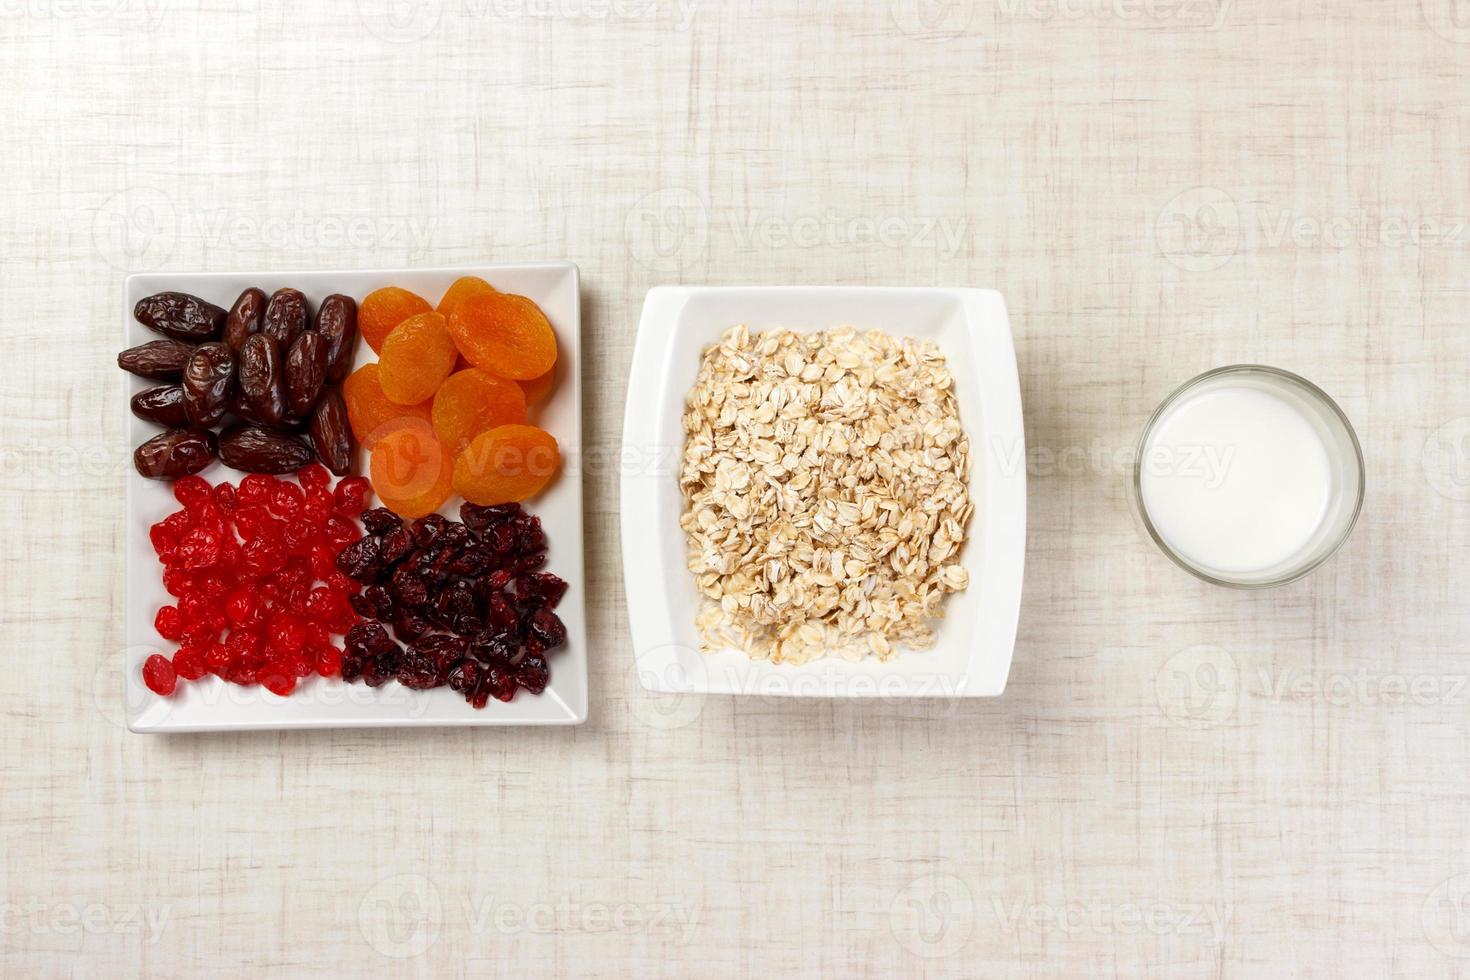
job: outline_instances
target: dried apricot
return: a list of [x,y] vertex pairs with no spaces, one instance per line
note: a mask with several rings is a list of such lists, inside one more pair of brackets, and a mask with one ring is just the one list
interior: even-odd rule
[[407,318],[432,310],[430,304],[420,296],[402,288],[390,286],[375,290],[362,300],[358,313],[358,331],[374,352],[380,352],[384,341],[390,332]]
[[470,503],[483,506],[523,501],[540,492],[551,480],[561,464],[557,440],[541,429],[526,425],[506,425],[482,433],[473,439],[454,464],[453,488]]
[[430,421],[431,404],[427,401],[413,405],[399,405],[389,400],[383,392],[379,380],[379,367],[377,363],[368,363],[350,375],[342,383],[341,392],[346,403],[351,427],[358,442],[370,450],[377,441],[405,420],[418,420],[426,423]]
[[555,385],[556,366],[554,366],[544,374],[532,379],[518,382],[523,390],[527,406],[538,404],[548,396]]
[[453,462],[433,435],[431,427],[426,423],[414,423],[397,429],[378,440],[371,453],[370,476],[374,490],[383,504],[402,517],[413,519],[433,512],[443,505],[452,491]]
[[383,392],[390,400],[403,405],[413,405],[431,398],[453,369],[457,355],[455,344],[448,331],[445,318],[437,312],[425,312],[409,318],[395,327],[384,341],[379,360],[379,379]]
[[449,329],[460,352],[474,365],[499,376],[516,380],[535,379],[552,368],[557,358],[557,342],[550,323],[537,305],[526,297],[498,292],[471,296],[459,303],[451,313]]
[[466,276],[458,279],[450,286],[441,299],[436,310],[448,317],[457,305],[463,300],[471,296],[498,292],[492,285],[482,278],[474,276]]
[[471,369],[454,373],[443,383],[434,397],[431,418],[436,437],[452,456],[458,456],[474,437],[487,430],[505,425],[523,423],[527,417],[524,393],[516,382],[499,378],[477,369]]

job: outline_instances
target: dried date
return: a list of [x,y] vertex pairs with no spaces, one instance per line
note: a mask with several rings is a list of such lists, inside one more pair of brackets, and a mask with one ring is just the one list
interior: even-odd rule
[[354,453],[353,440],[344,400],[337,389],[328,389],[322,396],[311,419],[310,432],[312,443],[321,462],[335,475],[344,476],[351,472]]
[[326,341],[327,357],[327,380],[334,384],[342,381],[351,371],[357,337],[357,304],[352,298],[341,294],[332,294],[323,301],[318,311],[315,330]]
[[238,385],[242,403],[253,420],[268,426],[279,426],[286,417],[286,404],[283,366],[279,346],[269,334],[263,332],[252,335],[245,340],[240,350],[238,368]]
[[150,479],[173,480],[199,472],[208,466],[215,458],[217,446],[214,434],[206,430],[178,428],[157,435],[143,443],[135,450],[134,463],[139,473]]
[[224,342],[211,342],[199,345],[185,367],[182,385],[185,406],[191,425],[206,428],[218,422],[227,409],[236,378],[236,358]]
[[155,294],[144,298],[135,305],[134,315],[137,320],[156,332],[172,339],[199,342],[217,339],[225,325],[226,311],[193,295],[170,291]]
[[133,395],[130,401],[130,406],[134,415],[141,419],[169,428],[186,427],[189,423],[188,414],[184,404],[184,391],[180,385],[163,385],[142,390]]
[[326,375],[328,354],[326,342],[319,334],[309,331],[298,335],[291,345],[286,357],[285,370],[286,399],[289,411],[296,416],[305,417],[310,414],[321,394]]
[[311,447],[291,436],[254,426],[237,426],[226,430],[219,438],[219,456],[226,465],[241,471],[276,475],[294,472],[311,462],[315,457]]
[[301,291],[293,288],[282,288],[273,293],[268,302],[264,316],[263,332],[273,338],[283,351],[287,350],[296,337],[308,328],[309,310],[306,298]]
[[117,358],[118,366],[129,373],[152,380],[176,381],[181,377],[186,364],[193,353],[196,345],[176,340],[159,340],[148,342],[122,351]]
[[223,339],[233,352],[238,353],[245,340],[262,329],[267,301],[264,291],[256,287],[250,287],[243,291],[237,299],[228,314],[223,332]]

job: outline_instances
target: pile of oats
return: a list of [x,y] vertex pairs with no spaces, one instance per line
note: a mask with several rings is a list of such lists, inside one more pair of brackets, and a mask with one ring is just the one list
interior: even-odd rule
[[706,601],[697,621],[707,649],[740,648],[753,659],[800,665],[832,652],[853,661],[872,655],[887,661],[898,643],[919,648],[933,643],[932,620],[941,614],[945,595],[966,589],[969,576],[957,562],[973,507],[968,498],[969,450],[945,361],[934,342],[845,328],[810,334],[776,331],[754,335],[738,325],[704,353],[697,381],[688,396],[683,421],[686,438],[680,481],[685,507],[681,520],[689,545],[689,566]]

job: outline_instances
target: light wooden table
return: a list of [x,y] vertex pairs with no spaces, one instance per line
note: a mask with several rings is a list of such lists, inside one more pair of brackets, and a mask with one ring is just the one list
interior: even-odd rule
[[[1470,971],[1470,850],[1467,846],[1470,539],[1470,227],[1470,8],[1461,0],[1297,4],[1249,0],[899,0],[867,3],[526,0],[194,5],[157,0],[20,0],[0,6],[0,254],[4,693],[0,712],[0,973],[11,976],[819,975],[1462,976]],[[376,732],[161,738],[129,736],[120,725],[122,388],[114,363],[120,283],[125,270],[349,267],[571,258],[584,271],[589,445],[616,446],[640,298],[658,282],[956,284],[999,287],[1013,308],[1032,454],[1030,547],[1021,631],[1009,693],[990,703],[842,704],[653,699],[636,686],[622,606],[615,473],[587,477],[592,689],[591,720],[578,730]],[[1338,560],[1305,582],[1265,595],[1215,591],[1178,572],[1137,530],[1125,501],[1126,452],[1148,412],[1173,385],[1212,365],[1257,360],[1305,373],[1335,395],[1357,425],[1369,460],[1369,505]]]

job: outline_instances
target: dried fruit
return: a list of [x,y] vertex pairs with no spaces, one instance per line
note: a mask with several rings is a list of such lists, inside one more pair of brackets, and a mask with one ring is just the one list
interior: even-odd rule
[[291,436],[254,426],[236,426],[226,430],[219,438],[218,445],[220,459],[229,467],[246,472],[264,474],[281,474],[293,472],[310,463],[315,457],[311,447]]
[[389,286],[374,291],[364,298],[359,309],[358,328],[363,338],[374,352],[380,352],[384,341],[394,328],[410,317],[431,311],[432,307],[421,297],[405,289]]
[[543,430],[527,425],[506,425],[485,432],[474,438],[454,464],[453,489],[475,505],[491,505],[523,501],[540,492],[551,480],[561,465],[557,441]]
[[144,298],[135,305],[134,316],[138,321],[156,332],[177,340],[199,342],[217,339],[225,326],[226,311],[193,295],[170,291],[155,294]]
[[431,412],[431,419],[436,436],[451,456],[459,456],[476,435],[503,425],[524,423],[526,419],[525,395],[517,383],[499,378],[477,369],[456,372],[443,382],[434,397]]
[[242,292],[228,313],[222,335],[223,340],[237,355],[246,338],[262,330],[267,299],[263,290],[256,287],[249,287]]
[[134,459],[135,467],[140,474],[151,479],[171,480],[198,472],[207,467],[215,458],[217,446],[215,435],[207,430],[180,428],[161,433],[146,441],[135,450]]
[[498,291],[484,279],[474,276],[466,276],[458,279],[448,288],[436,308],[438,312],[448,317],[459,303],[471,296],[489,294]]
[[176,676],[173,664],[163,655],[154,653],[147,658],[142,668],[142,677],[146,686],[155,693],[161,696],[171,696],[176,688]]
[[371,480],[375,491],[384,505],[403,517],[416,518],[436,511],[448,498],[452,489],[453,462],[433,434],[429,424],[420,423],[395,430],[379,439],[372,449],[370,468]]
[[345,476],[351,471],[353,462],[353,447],[351,430],[346,407],[341,394],[335,388],[325,392],[320,399],[310,422],[310,434],[313,447],[320,460],[336,475]]
[[333,384],[339,384],[350,372],[356,346],[358,314],[356,302],[350,297],[340,294],[331,294],[322,301],[317,314],[315,330],[325,341],[327,353],[327,381]]
[[280,347],[272,337],[262,332],[248,337],[242,345],[238,360],[237,381],[241,402],[253,420],[268,426],[278,425],[286,418],[285,379]]
[[389,400],[379,384],[379,366],[370,362],[346,377],[341,387],[353,433],[361,446],[371,450],[378,439],[409,421],[431,422],[431,404],[427,401],[414,405],[399,405]]
[[[485,508],[467,504],[460,509],[463,524],[432,513],[405,526],[399,517],[379,507],[362,515],[370,534],[345,549],[337,561],[342,571],[366,586],[353,600],[353,608],[367,619],[349,630],[341,663],[342,678],[378,686],[392,679],[413,690],[449,686],[475,708],[484,708],[491,697],[509,702],[521,688],[539,695],[549,680],[546,652],[566,644],[567,628],[552,610],[567,584],[545,573],[516,574],[513,569],[542,564],[546,546],[538,518],[525,514],[517,504]],[[405,650],[387,634],[386,625],[408,646]]]
[[308,417],[322,391],[326,377],[327,363],[327,351],[326,342],[318,333],[306,331],[299,334],[292,343],[286,356],[284,373],[287,409],[292,415],[303,418]]
[[224,342],[210,342],[198,346],[186,364],[182,380],[183,402],[190,424],[197,427],[206,428],[216,423],[224,414],[236,380],[236,358]]
[[398,325],[383,342],[380,355],[378,380],[387,399],[401,405],[413,405],[430,399],[453,369],[457,355],[454,341],[450,336],[445,318],[441,314],[429,312],[411,317]]
[[449,319],[449,330],[458,349],[471,364],[505,378],[523,380],[537,378],[552,368],[557,358],[556,338],[548,320],[538,306],[526,297],[502,293],[472,295],[455,307]]
[[178,385],[164,385],[145,389],[134,394],[130,400],[130,408],[134,415],[141,419],[171,428],[188,426],[189,422],[188,415],[184,407],[183,388]]
[[305,296],[299,289],[281,288],[271,295],[265,310],[262,332],[275,340],[281,351],[287,351],[298,335],[307,329],[309,318],[309,307]]
[[118,366],[128,372],[147,379],[173,381],[180,379],[188,361],[194,352],[196,345],[177,340],[159,340],[148,342],[122,351],[117,357]]
[[[346,633],[357,621],[348,600],[359,586],[335,570],[335,550],[355,542],[361,534],[354,520],[332,512],[330,478],[320,465],[299,471],[300,484],[254,474],[243,479],[238,490],[226,482],[212,488],[198,477],[186,477],[175,484],[174,495],[184,507],[149,530],[164,566],[164,585],[179,598],[177,604],[160,608],[154,622],[161,636],[181,643],[171,662],[176,679],[196,680],[211,672],[235,684],[260,684],[283,696],[314,671],[333,676],[341,670],[340,652],[333,654],[332,633]],[[170,689],[166,672],[156,664],[146,669],[158,681],[149,685],[162,693]]]
[[543,374],[533,379],[520,381],[517,383],[523,388],[526,406],[532,406],[540,403],[549,395],[555,385],[557,368],[554,366]]

